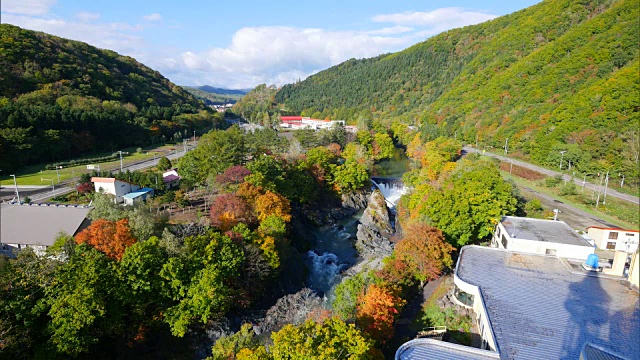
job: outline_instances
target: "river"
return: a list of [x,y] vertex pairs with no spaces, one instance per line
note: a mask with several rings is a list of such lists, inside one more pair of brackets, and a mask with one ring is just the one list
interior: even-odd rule
[[[341,281],[341,273],[355,264],[358,260],[358,253],[354,246],[358,223],[364,211],[360,212],[335,224],[312,229],[311,232],[315,239],[314,249],[307,252],[305,261],[308,271],[306,279],[306,286],[330,299],[333,287]],[[376,165],[374,172],[375,176],[394,178],[398,178],[410,169],[410,161],[402,149],[396,149],[392,159],[382,161]]]

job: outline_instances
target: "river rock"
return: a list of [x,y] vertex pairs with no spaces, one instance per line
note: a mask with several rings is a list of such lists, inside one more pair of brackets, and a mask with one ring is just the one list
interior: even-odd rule
[[367,206],[358,225],[356,247],[362,256],[366,258],[377,257],[384,257],[392,254],[393,247],[389,239],[393,233],[393,229],[390,221],[389,212],[383,195],[379,190],[375,190],[369,197]]
[[365,188],[341,195],[342,201],[342,208],[352,209],[356,211],[363,209],[367,207],[367,198],[371,191],[369,188]]

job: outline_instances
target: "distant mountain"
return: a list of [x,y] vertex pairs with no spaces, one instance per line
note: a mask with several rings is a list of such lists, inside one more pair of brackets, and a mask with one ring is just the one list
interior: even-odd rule
[[207,85],[203,85],[205,86],[200,86],[196,88],[198,89],[207,92],[215,94],[228,95],[245,95],[248,91],[240,89],[233,89],[217,88]]
[[220,116],[208,110],[195,97],[153,70],[130,57],[108,50],[99,49],[82,42],[69,40],[41,32],[27,30],[8,24],[0,24],[0,169],[13,169],[33,163],[52,162],[68,158],[76,158],[98,152],[107,152],[126,147],[181,140],[185,133],[204,132],[221,121]]
[[638,177],[640,106],[640,60],[638,42],[640,38],[640,2],[636,0],[547,0],[528,8],[481,24],[447,31],[399,52],[361,60],[350,60],[309,77],[304,81],[283,86],[274,97],[280,108],[309,115],[318,112],[323,117],[339,119],[377,118],[388,121],[395,119],[421,126],[424,138],[446,135],[500,149],[508,139],[509,151],[541,164],[558,166],[562,154],[567,165],[567,155],[576,170],[589,173],[613,169],[626,175]]
[[217,88],[207,85],[197,87],[187,86],[183,86],[184,89],[206,104],[209,105],[219,105],[229,103],[235,103],[243,97],[248,92],[244,90],[232,89]]

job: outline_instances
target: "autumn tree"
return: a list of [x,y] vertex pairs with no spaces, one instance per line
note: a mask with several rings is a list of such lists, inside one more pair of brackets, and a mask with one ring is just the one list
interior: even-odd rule
[[250,218],[250,209],[246,201],[237,195],[231,194],[224,194],[215,198],[213,201],[210,212],[211,224],[216,227],[224,231],[229,230],[239,222],[247,222]]
[[290,213],[291,209],[289,201],[281,195],[267,190],[264,194],[257,197],[255,203],[255,209],[258,218],[261,222],[272,215],[278,216],[287,222],[291,220],[291,216]]
[[127,247],[133,245],[136,241],[129,227],[129,219],[121,219],[115,222],[102,219],[97,219],[90,226],[76,235],[76,242],[79,244],[86,243],[98,250],[102,252],[109,257],[117,260],[121,259]]
[[422,223],[413,223],[403,229],[405,236],[397,244],[394,251],[395,260],[403,262],[406,266],[407,274],[420,282],[422,287],[426,281],[430,281],[439,277],[443,270],[452,265],[452,259],[450,253],[455,249],[450,244],[446,242],[444,236],[441,231],[426,224]]
[[226,169],[224,172],[216,177],[216,182],[222,185],[235,184],[239,184],[243,182],[246,176],[250,175],[252,172],[245,167],[241,165],[236,165]]
[[384,343],[389,339],[393,337],[394,331],[394,323],[405,301],[388,289],[379,285],[371,284],[366,291],[359,296],[356,317],[356,323],[372,338],[380,343]]

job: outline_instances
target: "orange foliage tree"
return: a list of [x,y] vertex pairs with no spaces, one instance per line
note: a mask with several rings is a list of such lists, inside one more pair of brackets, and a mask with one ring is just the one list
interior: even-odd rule
[[356,314],[356,323],[374,340],[384,343],[394,336],[394,322],[400,310],[406,301],[396,295],[389,289],[378,285],[372,284],[367,288],[366,292],[359,296]]
[[260,221],[261,221],[272,215],[278,216],[287,222],[291,220],[290,210],[291,211],[289,200],[278,194],[267,190],[264,194],[257,197],[255,203],[255,210]]
[[423,285],[425,281],[430,281],[440,276],[441,272],[447,267],[452,266],[452,259],[450,254],[454,250],[453,246],[447,243],[442,232],[438,229],[423,223],[412,223],[405,227],[405,237],[397,243],[394,254],[396,260],[402,262],[408,274],[417,280]]
[[86,243],[113,259],[120,260],[129,246],[133,245],[136,241],[129,227],[129,223],[128,219],[122,219],[115,222],[102,219],[94,220],[90,226],[76,235],[75,239],[78,244]]

